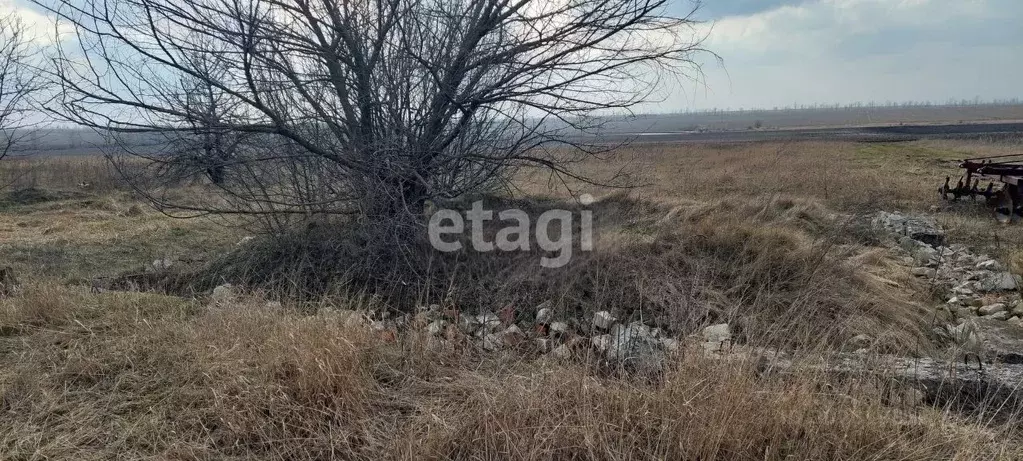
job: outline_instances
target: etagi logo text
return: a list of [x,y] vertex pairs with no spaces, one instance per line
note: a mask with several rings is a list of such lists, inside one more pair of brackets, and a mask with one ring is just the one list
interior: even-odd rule
[[[552,209],[542,213],[535,219],[535,228],[528,213],[519,209],[507,209],[496,212],[496,218],[507,225],[499,229],[492,242],[484,237],[484,223],[495,219],[495,210],[484,209],[482,201],[475,201],[464,217],[458,211],[450,209],[440,209],[431,216],[428,226],[430,244],[439,251],[448,252],[460,251],[464,244],[457,238],[445,240],[444,235],[463,235],[468,220],[470,232],[470,242],[473,250],[481,252],[499,251],[531,251],[534,239],[537,246],[546,252],[556,252],[556,257],[540,256],[540,266],[547,268],[558,268],[567,264],[572,258],[574,238],[573,231],[575,216],[570,210]],[[593,246],[593,219],[591,210],[581,210],[579,214],[579,239],[581,251],[591,251]],[[584,193],[580,198],[580,204],[587,205],[593,203],[593,197]],[[552,225],[556,232],[550,232]]]

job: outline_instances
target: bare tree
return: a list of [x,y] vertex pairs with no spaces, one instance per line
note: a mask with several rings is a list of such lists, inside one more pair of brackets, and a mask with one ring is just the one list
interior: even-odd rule
[[114,134],[143,133],[164,141],[141,149],[127,142],[121,146],[150,161],[148,186],[169,184],[189,164],[197,174],[205,172],[221,195],[203,203],[174,201],[150,189],[151,199],[168,210],[281,216],[340,212],[371,218],[419,215],[426,200],[447,199],[503,183],[509,170],[529,164],[546,168],[557,178],[581,178],[570,167],[583,156],[604,154],[605,148],[580,140],[600,125],[599,115],[646,101],[663,78],[687,77],[700,70],[693,60],[702,42],[689,15],[673,16],[667,12],[668,0],[120,0],[35,0],[77,31],[76,48],[61,47],[54,72],[63,89],[58,115],[77,123]]
[[25,129],[30,125],[31,102],[30,97],[41,89],[37,68],[31,63],[33,51],[30,38],[27,34],[27,28],[18,16],[10,15],[0,19],[0,160],[13,152],[18,144],[26,140],[31,133]]

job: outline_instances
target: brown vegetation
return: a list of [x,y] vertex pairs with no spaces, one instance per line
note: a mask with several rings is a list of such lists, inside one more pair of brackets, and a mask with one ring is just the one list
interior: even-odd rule
[[[126,189],[77,189],[79,182],[104,183],[97,167],[64,159],[38,163],[34,193],[11,192],[0,198],[0,257],[24,286],[0,301],[0,411],[9,416],[0,430],[0,458],[104,458],[119,457],[274,459],[486,458],[491,459],[1015,459],[1023,455],[1015,420],[995,422],[941,408],[869,376],[836,376],[816,370],[769,371],[758,360],[712,361],[683,347],[660,376],[641,378],[608,370],[584,355],[567,361],[528,351],[483,352],[476,342],[443,343],[413,327],[392,338],[355,325],[336,309],[408,309],[417,304],[439,303],[469,311],[496,310],[511,302],[526,325],[536,305],[549,299],[566,320],[605,308],[625,318],[664,316],[664,328],[684,339],[706,322],[731,321],[741,348],[767,345],[813,356],[847,348],[846,339],[863,332],[877,338],[875,351],[919,355],[942,347],[931,338],[928,289],[898,266],[858,217],[877,209],[925,210],[940,201],[934,191],[958,157],[969,151],[998,153],[999,145],[928,142],[893,145],[816,143],[633,147],[624,153],[639,187],[627,195],[596,189],[599,233],[596,249],[556,272],[538,272],[534,254],[437,262],[432,279],[400,279],[409,273],[376,272],[376,283],[364,277],[383,266],[328,226],[310,228],[282,250],[281,240],[234,245],[245,233],[207,220],[173,220],[138,204]],[[235,305],[214,308],[198,297],[112,291],[91,294],[89,279],[153,271],[144,267],[165,256],[176,261],[170,272],[190,275],[197,290],[226,281],[250,283],[251,292]],[[972,239],[993,252],[1019,242],[1019,230],[973,219],[965,206],[936,212],[957,239]],[[541,178],[522,171],[520,205],[541,207],[565,198]],[[313,275],[322,275],[319,297],[300,296]],[[583,167],[609,171],[621,165],[594,163]],[[284,254],[293,257],[282,268],[271,265]],[[282,299],[284,307],[269,307],[265,299]]]

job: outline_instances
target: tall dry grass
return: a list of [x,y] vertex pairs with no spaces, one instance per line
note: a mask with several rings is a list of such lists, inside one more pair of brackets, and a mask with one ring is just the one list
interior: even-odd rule
[[[129,217],[115,209],[84,208],[80,197],[2,210],[0,256],[16,258],[24,289],[0,303],[0,458],[320,459],[1020,459],[1023,455],[1016,422],[993,421],[934,406],[898,385],[866,375],[839,376],[816,369],[772,370],[769,356],[723,362],[695,352],[687,336],[707,322],[732,322],[740,352],[762,345],[796,349],[811,356],[846,347],[845,340],[859,332],[873,335],[876,352],[924,354],[932,347],[925,286],[906,273],[854,218],[882,207],[929,212],[933,177],[973,145],[916,143],[892,145],[812,143],[703,146],[635,146],[631,151],[638,188],[625,198],[594,188],[604,215],[598,247],[558,273],[537,272],[536,253],[509,259],[459,260],[434,281],[415,280],[408,298],[389,302],[386,290],[332,290],[318,303],[296,303],[287,287],[329,270],[340,276],[381,262],[341,247],[334,228],[321,228],[301,245],[280,250],[300,263],[275,268],[266,253],[241,251],[207,266],[211,284],[230,276],[279,288],[269,296],[284,299],[284,308],[269,308],[258,296],[230,307],[212,308],[197,300],[146,293],[92,293],[75,278],[118,268],[116,260],[142,261],[197,249],[213,254],[236,242],[192,221],[174,221],[152,213]],[[436,302],[469,310],[495,310],[511,302],[520,307],[518,321],[528,327],[534,305],[550,298],[563,318],[580,319],[601,307],[630,319],[663,316],[686,345],[659,377],[616,374],[585,356],[566,360],[518,351],[483,352],[474,341],[444,343],[413,329],[391,338],[357,326],[328,307],[404,310],[414,304]],[[526,193],[559,197],[538,179],[523,177]],[[624,164],[590,164],[590,172],[612,172]],[[983,231],[952,227],[954,239]],[[59,261],[43,266],[53,248],[61,249]],[[394,287],[411,281],[376,274]],[[958,211],[944,208],[936,213],[948,222]]]
[[106,193],[118,190],[127,190],[128,186],[108,161],[101,156],[91,155],[81,156],[53,156],[8,158],[0,162],[0,186],[10,190],[37,189],[72,191],[86,191],[100,193]]
[[0,358],[0,407],[6,418],[0,429],[0,456],[5,458],[344,459],[680,459],[1011,459],[1021,455],[1019,444],[1003,430],[983,427],[916,403],[888,398],[870,378],[837,380],[824,374],[768,373],[757,361],[719,362],[688,354],[674,357],[660,381],[644,382],[596,373],[581,362],[535,359],[443,347],[417,334],[403,335],[398,342],[388,342],[328,312],[310,315],[251,304],[212,310],[174,298],[145,294],[106,294],[95,297],[82,290],[46,285],[28,285],[21,296],[0,301],[0,343],[6,351]]

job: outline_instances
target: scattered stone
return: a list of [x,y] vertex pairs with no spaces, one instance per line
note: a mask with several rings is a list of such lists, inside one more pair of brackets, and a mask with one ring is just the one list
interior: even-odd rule
[[593,348],[600,352],[606,352],[610,346],[611,342],[611,335],[607,334],[595,336],[591,338],[591,344]]
[[851,338],[847,343],[854,349],[860,349],[869,348],[873,343],[873,339],[871,336],[864,334],[860,334]]
[[484,335],[483,340],[483,348],[488,351],[495,351],[501,349],[503,346],[503,342],[501,336],[492,333]]
[[225,283],[214,288],[212,292],[211,299],[212,303],[216,305],[225,305],[231,303],[235,300],[236,295],[232,285],[228,283]]
[[[546,307],[541,307],[537,312],[536,317],[536,321],[538,324],[545,325],[549,324],[553,321],[554,313],[553,309]],[[543,304],[547,304],[546,302]]]
[[[986,317],[975,318],[975,327],[978,333],[978,340],[971,350],[980,355],[986,360],[1006,364],[1023,364],[1023,333],[1018,324]],[[979,332],[984,332],[981,336]]]
[[984,317],[994,320],[1006,320],[1008,319],[1010,314],[1008,312],[1004,311],[1000,311]]
[[928,245],[940,245],[944,243],[944,238],[945,234],[933,219],[920,217],[909,217],[897,212],[891,213],[880,211],[875,216],[872,222],[875,227],[897,235],[905,236]]
[[997,272],[1003,271],[1002,265],[997,261],[992,259],[988,259],[980,262],[975,265],[976,269],[981,270],[987,270]]
[[476,321],[482,328],[488,332],[494,332],[502,326],[501,320],[498,315],[491,312],[485,312],[476,316]]
[[519,344],[527,338],[525,334],[516,324],[512,324],[501,333],[502,342],[509,345],[514,346]]
[[929,246],[920,246],[914,251],[913,256],[915,263],[923,265],[931,265],[935,263],[938,256],[938,251]]
[[597,311],[593,316],[592,322],[595,327],[600,329],[605,330],[609,329],[616,319],[610,312],[606,311]]
[[559,322],[553,322],[549,325],[551,334],[557,334],[562,335],[568,332],[569,327],[567,323],[558,321]]
[[432,336],[439,336],[444,332],[447,325],[447,321],[440,319],[432,322],[427,325],[427,332]]
[[976,351],[981,344],[981,341],[978,332],[977,324],[972,320],[953,326],[947,327],[950,337],[954,343],[965,349],[972,351]]
[[974,292],[971,288],[963,286],[959,286],[952,289],[953,292],[959,295],[967,296],[971,296],[975,293]]
[[467,315],[462,315],[458,317],[458,327],[466,334],[472,335],[476,333],[480,328],[480,323],[475,316]]
[[649,328],[637,322],[625,326],[618,324],[612,328],[606,354],[608,360],[632,370],[646,373],[659,371],[663,365],[664,355],[662,343],[649,335]]
[[915,276],[930,278],[932,279],[936,277],[937,273],[935,269],[931,268],[923,267],[917,267],[912,269],[911,273]]
[[251,236],[245,236],[236,243],[236,246],[241,246],[245,245],[255,239]]
[[[343,309],[330,312],[333,316],[340,320],[342,325],[346,327],[356,327],[365,326],[369,320],[359,312],[353,310]],[[378,331],[387,327],[381,321],[379,325],[374,325],[374,328],[378,329]]]
[[572,351],[567,345],[563,344],[555,348],[549,353],[556,358],[566,360],[572,358]]
[[726,342],[731,340],[731,331],[728,323],[722,323],[705,327],[702,332],[704,340],[707,342],[718,343]]
[[988,305],[982,306],[978,309],[979,315],[988,315],[996,313],[1005,311],[1006,307],[1004,303],[995,303]]
[[664,350],[670,353],[676,353],[680,351],[681,347],[681,343],[677,339],[669,338],[660,338],[659,340],[661,343]]
[[159,271],[167,270],[169,268],[173,265],[173,261],[169,259],[166,258],[162,259],[157,259],[152,262],[152,269]]
[[960,298],[957,296],[952,296],[947,302],[947,304],[954,305],[956,305],[960,303]]
[[1016,290],[1018,286],[1018,281],[1015,275],[1008,272],[997,272],[982,280],[982,290],[986,292],[1011,291]]

